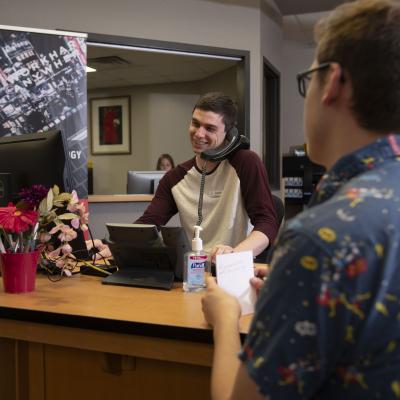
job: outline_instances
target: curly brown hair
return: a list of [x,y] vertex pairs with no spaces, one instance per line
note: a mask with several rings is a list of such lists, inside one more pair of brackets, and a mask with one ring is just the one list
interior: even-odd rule
[[[400,130],[400,3],[393,0],[357,0],[338,7],[317,25],[315,29],[315,35],[317,42],[316,58],[319,63],[328,62],[335,62],[339,63],[350,80],[353,87],[352,110],[359,124],[366,129],[387,132]],[[323,80],[324,71],[319,74]]]

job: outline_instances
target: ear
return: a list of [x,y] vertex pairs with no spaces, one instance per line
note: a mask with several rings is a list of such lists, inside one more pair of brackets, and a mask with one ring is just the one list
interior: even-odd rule
[[233,126],[226,132],[225,139],[227,141],[231,141],[233,137],[237,137],[238,135],[237,127]]
[[341,78],[343,71],[340,65],[336,63],[332,63],[329,68],[329,70],[325,78],[322,99],[323,104],[328,105],[337,100],[340,94],[343,87],[341,83]]

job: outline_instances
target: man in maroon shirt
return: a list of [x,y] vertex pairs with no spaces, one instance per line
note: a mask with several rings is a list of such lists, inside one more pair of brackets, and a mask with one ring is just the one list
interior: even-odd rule
[[[212,256],[229,252],[251,250],[255,256],[264,250],[275,238],[278,228],[278,224],[264,165],[256,153],[245,149],[240,149],[230,154],[222,161],[203,160],[200,153],[224,146],[227,131],[236,125],[237,107],[231,98],[221,93],[208,93],[199,99],[194,108],[189,128],[189,136],[195,157],[179,165],[165,175],[159,184],[153,200],[143,215],[135,222],[165,225],[174,214],[179,213],[181,223],[189,239],[192,239],[193,227],[201,222],[204,250],[211,252]],[[200,218],[198,214],[199,195],[203,168],[206,173],[203,201]]]

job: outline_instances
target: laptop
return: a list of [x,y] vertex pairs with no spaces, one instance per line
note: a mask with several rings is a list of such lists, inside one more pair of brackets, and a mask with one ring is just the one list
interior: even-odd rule
[[176,266],[176,250],[171,246],[166,245],[159,234],[156,225],[128,224],[106,224],[110,238],[109,246],[115,262],[119,269],[118,271],[103,279],[101,283],[115,285],[141,287],[168,290],[172,288],[174,282]]

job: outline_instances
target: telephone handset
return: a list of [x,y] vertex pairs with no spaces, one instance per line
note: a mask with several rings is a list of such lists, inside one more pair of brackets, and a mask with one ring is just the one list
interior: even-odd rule
[[238,131],[236,127],[231,127],[226,134],[224,142],[220,147],[206,151],[202,152],[200,155],[201,159],[217,162],[221,161],[240,148],[248,149],[250,147],[248,139],[243,135],[239,135]]
[[[221,161],[237,150],[241,148],[247,149],[250,147],[248,139],[243,135],[239,135],[238,131],[236,127],[232,127],[227,131],[224,142],[222,145],[215,149],[212,149],[201,153],[200,156],[203,160],[217,162]],[[201,225],[203,218],[202,212],[204,191],[206,172],[206,163],[203,164],[202,174],[200,184],[200,189],[198,207],[198,219],[196,225],[199,226]]]

